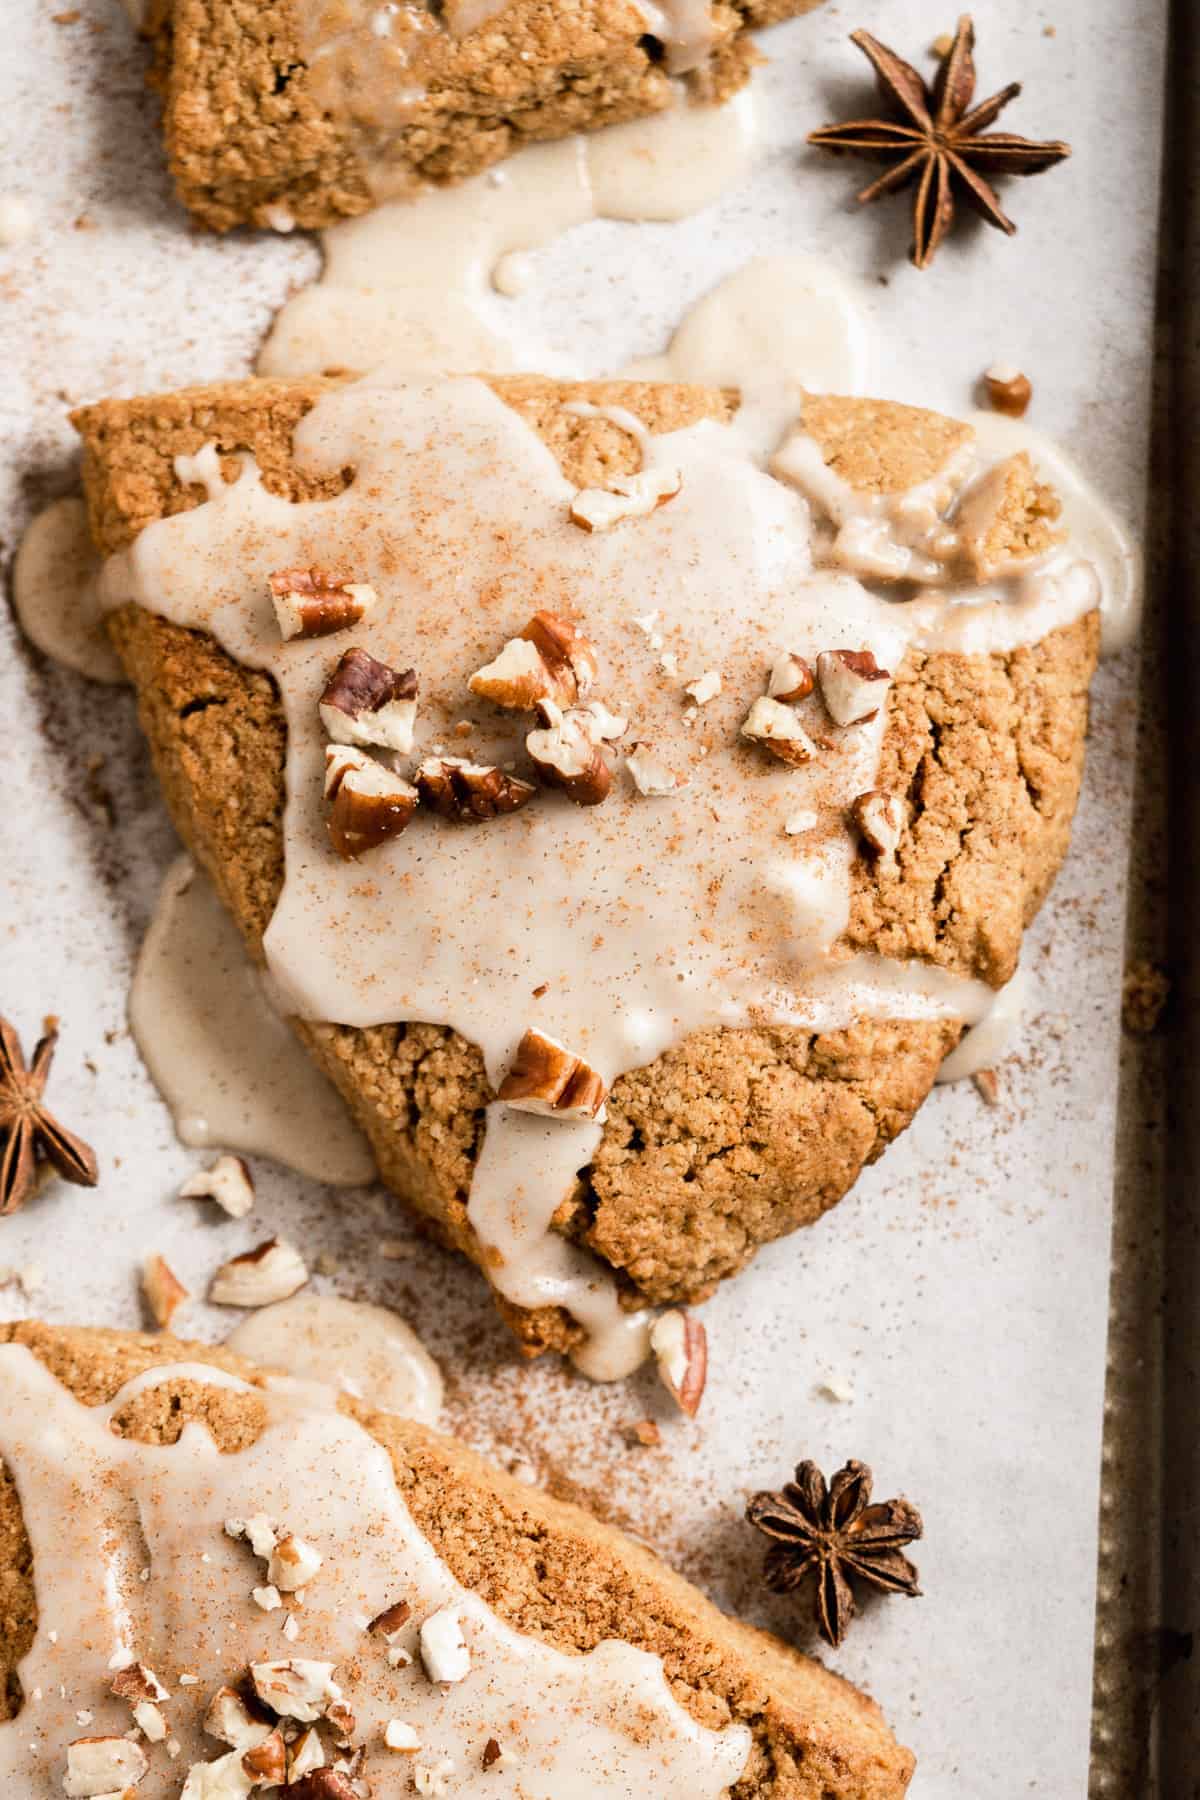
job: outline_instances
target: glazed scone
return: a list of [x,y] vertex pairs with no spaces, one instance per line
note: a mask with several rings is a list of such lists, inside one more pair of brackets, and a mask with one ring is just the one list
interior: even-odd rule
[[[349,1765],[370,1787],[297,1788],[309,1800],[446,1792],[432,1781],[453,1772],[455,1794],[596,1799],[642,1791],[689,1800],[899,1800],[914,1768],[872,1699],[779,1640],[725,1616],[649,1551],[585,1512],[503,1475],[455,1440],[335,1394],[290,1398],[230,1352],[162,1337],[24,1323],[0,1325],[0,1761],[5,1792],[29,1800],[102,1792],[96,1783],[69,1785],[68,1746],[108,1767],[137,1799],[247,1794],[238,1752],[266,1740],[259,1766],[298,1782],[305,1767]],[[250,1716],[232,1688],[249,1693],[248,1668],[262,1705]]]
[[698,101],[723,101],[747,79],[756,55],[747,30],[807,11],[821,0],[519,0],[447,0],[444,5],[385,7],[363,0],[151,0],[143,27],[154,43],[168,157],[181,200],[204,223],[221,230],[246,222],[279,229],[326,226],[425,182],[458,179],[487,168],[520,146],[661,111],[673,102],[672,71],[681,73]]
[[[1096,584],[1053,543],[1055,502],[1021,458],[1003,466],[1005,523],[1021,604],[978,615],[1003,634],[990,654],[936,647],[964,611],[931,586],[913,602],[927,623],[889,597],[931,580],[939,573],[928,549],[958,506],[957,557],[978,556],[979,511],[993,476],[974,472],[972,433],[939,415],[878,402],[810,397],[777,459],[777,480],[739,447],[737,395],[699,388],[624,383],[563,385],[531,376],[421,385],[395,394],[368,384],[255,382],[110,403],[77,414],[98,548],[113,557],[113,599],[133,591],[123,558],[160,550],[155,604],[124,604],[110,619],[177,828],[210,874],[258,960],[279,932],[288,833],[285,764],[290,750],[278,674],[310,652],[186,627],[179,599],[266,577],[261,519],[234,550],[221,525],[206,574],[170,565],[209,492],[233,508],[243,448],[253,456],[268,492],[321,505],[302,514],[320,529],[354,489],[351,454],[296,443],[327,408],[399,409],[423,447],[423,407],[443,420],[430,448],[411,451],[416,493],[391,503],[445,521],[446,560],[430,570],[449,584],[465,580],[468,645],[444,652],[444,626],[416,616],[379,643],[398,667],[418,666],[418,749],[452,749],[459,739],[478,757],[510,717],[468,690],[468,679],[549,599],[600,644],[604,705],[629,715],[628,744],[654,720],[688,784],[672,796],[643,794],[622,768],[604,804],[542,793],[512,818],[410,831],[351,870],[340,924],[335,905],[306,941],[305,958],[338,954],[362,887],[412,896],[417,844],[485,862],[480,880],[517,831],[550,831],[527,865],[546,892],[548,934],[560,913],[585,901],[561,872],[626,867],[606,946],[572,940],[542,970],[517,959],[525,985],[512,990],[503,956],[491,975],[506,1057],[526,1025],[562,1038],[576,960],[623,1021],[640,1000],[678,1007],[676,1029],[614,1057],[603,1122],[557,1122],[551,1236],[585,1247],[616,1282],[622,1307],[698,1301],[768,1241],[819,1217],[909,1122],[962,1031],[959,1006],[1014,970],[1023,927],[1047,892],[1067,842],[1082,766],[1089,681],[1097,654]],[[299,1028],[370,1138],[384,1177],[442,1241],[471,1256],[503,1291],[492,1236],[483,1241],[476,1171],[489,1132],[494,1153],[509,1116],[496,1102],[485,1045],[496,1022],[479,984],[459,1030],[434,1009],[380,1015],[374,999],[332,989],[341,1024],[309,993]],[[702,983],[639,989],[640,942],[624,931],[650,865],[627,862],[660,831],[664,878],[649,942],[694,938],[698,960],[728,948],[733,971],[698,962],[716,983],[752,970],[760,883],[716,929],[706,911],[752,863],[746,832],[786,910],[768,916],[780,942],[806,905],[831,941],[833,979],[864,970],[913,992],[882,1001],[850,990],[792,1021],[739,987],[740,1017],[713,1020]],[[782,763],[740,731],[779,651],[875,645],[895,667],[871,723],[840,726],[817,692],[790,709],[816,753],[805,770]],[[589,534],[570,524],[574,489],[605,489],[636,473],[644,459],[694,457],[677,496],[653,514]],[[774,615],[721,629],[722,609],[758,604],[742,584],[705,594],[724,568],[746,567],[747,582],[760,544],[795,531],[817,571],[793,570]],[[587,1328],[563,1306],[498,1292],[498,1302],[528,1348],[578,1349]],[[853,811],[859,784],[900,804],[895,850],[879,851],[861,834]],[[467,914],[484,952],[527,882],[519,862],[479,915]],[[852,569],[903,565],[910,587],[876,583],[873,594]],[[429,906],[459,926],[456,874]],[[359,633],[317,641],[318,676]],[[709,673],[722,692],[698,705],[684,684]],[[315,690],[293,711],[294,728],[307,734],[316,716]],[[343,878],[325,839],[316,851],[323,883]],[[479,469],[444,478],[457,443]],[[786,885],[826,869],[814,900]],[[805,637],[802,601],[813,597],[821,623]],[[546,555],[570,557],[570,594]],[[711,601],[710,668],[698,638]],[[690,571],[680,613],[675,564]],[[532,773],[518,736],[513,772]]]

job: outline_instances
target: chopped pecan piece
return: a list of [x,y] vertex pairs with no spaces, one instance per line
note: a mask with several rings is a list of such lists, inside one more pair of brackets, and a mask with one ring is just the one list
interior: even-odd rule
[[472,763],[464,759],[434,756],[426,759],[417,767],[416,782],[420,798],[442,817],[466,822],[490,820],[500,815],[513,813],[532,799],[537,790],[532,784],[510,775],[496,766]]
[[742,736],[760,745],[777,759],[791,766],[799,766],[812,760],[816,753],[816,745],[804,729],[793,709],[778,700],[765,696],[755,701],[741,728]]
[[498,1098],[514,1108],[554,1117],[588,1119],[602,1122],[604,1118],[605,1084],[597,1072],[585,1061],[572,1053],[556,1040],[531,1027],[522,1037],[512,1066],[501,1083]]
[[697,1413],[705,1389],[707,1370],[707,1341],[705,1328],[689,1311],[677,1308],[660,1315],[651,1330],[650,1341],[661,1380],[681,1410],[690,1418]]
[[417,788],[360,750],[339,744],[326,749],[325,795],[328,802],[327,826],[334,851],[344,859],[352,859],[404,832],[416,811],[419,800]]
[[871,789],[857,796],[851,804],[851,814],[866,846],[876,857],[885,858],[892,857],[898,849],[906,820],[905,804],[900,796],[883,789]]
[[278,1726],[255,1745],[244,1752],[241,1759],[243,1771],[259,1785],[270,1786],[283,1784],[287,1774],[287,1751],[282,1730]]
[[844,727],[872,720],[886,699],[891,680],[890,672],[879,667],[870,650],[840,649],[821,653],[817,660],[817,677],[826,709],[836,724]]
[[268,579],[268,589],[281,634],[285,640],[319,637],[336,633],[360,622],[376,604],[377,596],[369,584],[355,582],[340,572],[311,566],[290,568],[272,572]]
[[378,746],[404,753],[412,750],[418,688],[415,669],[397,671],[356,646],[343,653],[318,702],[319,717],[329,737],[336,742],[361,746]]
[[527,734],[526,749],[541,779],[549,785],[560,788],[577,804],[592,805],[602,802],[611,790],[612,770],[600,747],[606,740],[620,736],[626,727],[626,721],[607,713],[606,709],[596,706],[564,711],[543,704],[544,727]]
[[307,1267],[297,1250],[285,1240],[273,1238],[223,1264],[212,1278],[208,1297],[213,1304],[255,1308],[288,1298],[309,1280]]
[[77,1739],[68,1746],[66,1771],[62,1784],[64,1794],[74,1800],[99,1800],[100,1795],[109,1800],[113,1793],[121,1794],[127,1787],[139,1784],[149,1767],[147,1756],[139,1744],[120,1736],[94,1736]]
[[626,766],[638,792],[645,797],[667,797],[689,786],[689,777],[682,776],[665,761],[652,744],[645,742],[634,743],[626,758]]
[[812,693],[814,686],[814,677],[812,669],[806,659],[789,652],[778,657],[772,668],[767,689],[767,697],[784,702],[794,702],[805,698]]
[[156,1325],[163,1330],[169,1329],[175,1313],[191,1295],[161,1255],[152,1253],[144,1261],[142,1275],[142,1292]]
[[984,381],[989,403],[992,409],[1010,417],[1021,418],[1027,412],[1033,396],[1032,384],[1026,375],[1012,365],[996,363],[985,370]]
[[539,702],[549,700],[565,708],[585,696],[597,677],[598,663],[594,646],[573,623],[545,610],[535,613],[521,634],[506,643],[497,659],[471,676],[468,685],[473,693],[509,710],[532,710]]

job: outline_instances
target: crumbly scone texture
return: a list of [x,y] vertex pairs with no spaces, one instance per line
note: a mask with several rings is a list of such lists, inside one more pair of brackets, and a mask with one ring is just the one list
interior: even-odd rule
[[[221,231],[239,224],[277,225],[281,207],[300,226],[314,229],[363,212],[374,204],[362,142],[349,122],[323,107],[303,57],[300,0],[155,0],[144,26],[155,47],[155,82],[164,97],[164,130],[170,166],[181,200],[199,219]],[[670,105],[673,92],[657,44],[632,0],[512,0],[488,25],[460,39],[438,30],[422,62],[423,98],[409,110],[403,129],[388,137],[388,189],[461,179],[497,162],[523,145],[654,113]],[[713,0],[714,48],[707,62],[688,79],[696,101],[721,102],[743,84],[758,56],[746,31],[811,9],[821,0]]]
[[[346,1401],[345,1407],[388,1452],[398,1488],[418,1526],[461,1584],[475,1591],[510,1626],[567,1652],[585,1652],[606,1638],[621,1638],[660,1657],[678,1702],[713,1730],[735,1721],[751,1727],[754,1746],[744,1775],[730,1792],[733,1800],[899,1800],[911,1779],[914,1758],[892,1736],[877,1705],[848,1682],[766,1633],[727,1617],[646,1549],[578,1507],[519,1483],[461,1444],[411,1422]],[[105,1404],[135,1374],[169,1363],[207,1364],[260,1384],[261,1372],[221,1349],[158,1336],[20,1322],[0,1325],[0,1343],[22,1343],[86,1405]],[[224,1453],[253,1444],[264,1428],[265,1410],[257,1395],[210,1386],[192,1377],[154,1387],[135,1398],[115,1422],[121,1436],[152,1444],[174,1444],[188,1420],[202,1420]],[[36,1573],[13,1478],[0,1459],[0,1720],[17,1713],[16,1666],[31,1645],[37,1621]]]
[[[911,1120],[960,1030],[953,1022],[863,1022],[836,1033],[780,1028],[704,1030],[613,1085],[602,1144],[554,1223],[617,1270],[631,1304],[700,1301],[768,1241],[818,1219]],[[861,859],[854,870],[849,946],[922,957],[955,972],[1002,983],[1014,970],[1022,931],[1050,884],[1065,850],[1081,774],[1088,684],[1097,653],[1098,623],[1089,617],[1012,656],[910,655],[891,690],[880,783],[908,796],[910,821],[893,865]],[[282,884],[285,722],[271,681],[236,664],[210,639],[128,606],[110,620],[110,630],[139,694],[141,717],[176,826],[216,884],[256,956]],[[371,1139],[384,1178],[441,1241],[483,1263],[466,1211],[490,1091],[478,1048],[446,1027],[398,1022],[365,1029],[310,1023],[299,1029]],[[92,527],[102,552],[118,550],[154,519],[197,505],[204,493],[177,480],[172,459],[216,440],[232,478],[240,445],[255,452],[267,486],[297,499],[330,492],[342,477],[315,482],[294,467],[291,433],[328,383],[315,378],[297,382],[257,381],[99,405],[77,414]],[[737,395],[696,387],[607,382],[570,386],[534,377],[495,378],[488,380],[555,452],[569,480],[585,486],[639,466],[637,442],[614,422],[564,410],[571,399],[627,408],[655,432],[730,413]],[[805,422],[827,455],[848,455],[855,434],[902,441],[907,481],[924,479],[946,460],[948,436],[936,416],[846,399]],[[497,1302],[528,1349],[569,1348],[578,1330],[559,1310],[522,1311]]]

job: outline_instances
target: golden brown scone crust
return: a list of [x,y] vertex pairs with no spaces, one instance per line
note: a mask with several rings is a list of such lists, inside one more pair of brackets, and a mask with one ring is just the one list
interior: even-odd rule
[[[603,1140],[584,1179],[556,1215],[559,1228],[607,1259],[634,1301],[699,1301],[748,1261],[761,1244],[820,1217],[911,1120],[960,1030],[950,1022],[864,1022],[839,1033],[773,1029],[703,1031],[614,1084]],[[849,944],[898,957],[918,955],[952,971],[999,983],[1014,969],[1023,926],[1045,895],[1065,849],[1081,773],[1088,684],[1097,653],[1097,622],[1089,617],[1012,656],[910,655],[893,685],[879,781],[909,796],[911,819],[894,869],[860,860],[854,874]],[[284,720],[270,679],[239,667],[211,640],[128,606],[109,625],[139,695],[142,720],[176,826],[209,872],[257,956],[281,885]],[[449,1029],[411,1022],[369,1029],[306,1024],[299,1029],[371,1138],[383,1176],[441,1241],[480,1261],[465,1210],[489,1092],[478,1048]],[[327,382],[301,382],[258,381],[94,406],[75,416],[84,441],[84,478],[95,535],[103,551],[118,549],[154,518],[189,507],[204,497],[175,480],[172,459],[209,441],[254,449],[267,485],[296,499],[327,490],[295,470],[290,433]],[[698,387],[607,382],[572,387],[535,377],[488,378],[554,450],[569,479],[587,485],[639,463],[635,440],[611,422],[564,411],[566,398],[625,407],[659,432],[730,412],[737,397]],[[847,419],[885,444],[901,410],[845,400],[804,421],[821,443],[854,455]],[[953,446],[933,416],[917,413],[902,436],[909,479],[924,479]],[[560,1312],[502,1310],[529,1349],[570,1347],[576,1330]]]
[[[692,1586],[615,1528],[501,1473],[466,1447],[414,1423],[347,1401],[345,1405],[390,1455],[398,1487],[419,1527],[459,1581],[476,1592],[511,1626],[568,1652],[585,1652],[607,1637],[619,1637],[661,1656],[677,1700],[711,1729],[736,1721],[750,1726],[755,1742],[747,1772],[731,1793],[738,1800],[900,1800],[911,1776],[914,1758],[896,1743],[874,1702],[820,1665],[767,1634],[722,1615]],[[86,1405],[106,1404],[122,1384],[147,1368],[175,1361],[209,1364],[258,1383],[259,1371],[221,1349],[158,1336],[25,1323],[0,1324],[0,1343],[23,1343]],[[150,1443],[174,1443],[188,1419],[202,1419],[222,1451],[236,1451],[257,1439],[265,1416],[258,1397],[182,1379],[139,1395],[117,1420],[121,1435]],[[37,1614],[31,1554],[13,1481],[0,1461],[0,1720],[15,1713],[14,1670],[32,1640]]]
[[[295,0],[156,0],[145,26],[155,45],[155,80],[164,97],[164,131],[172,173],[182,202],[207,224],[221,230],[243,223],[271,225],[274,208],[285,207],[297,224],[313,229],[365,211],[373,204],[366,170],[350,128],[322,111],[301,55]],[[672,89],[637,7],[628,0],[514,0],[487,28],[461,41],[442,33],[425,77],[426,97],[396,142],[396,177],[412,183],[461,179],[494,163],[522,145],[649,114],[670,105]],[[744,83],[757,57],[745,29],[808,11],[821,0],[714,0],[716,43],[709,61],[689,79],[697,100],[722,101]]]

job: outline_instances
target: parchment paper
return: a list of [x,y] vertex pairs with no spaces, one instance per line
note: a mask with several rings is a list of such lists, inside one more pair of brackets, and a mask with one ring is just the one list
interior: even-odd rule
[[[263,1163],[256,1217],[240,1224],[172,1196],[198,1156],[181,1148],[124,1026],[129,972],[159,879],[176,849],[125,691],[93,688],[30,652],[6,614],[0,621],[0,1006],[32,1043],[45,1012],[64,1020],[52,1099],[65,1120],[95,1144],[105,1173],[94,1194],[56,1184],[0,1229],[0,1265],[41,1264],[46,1283],[34,1306],[0,1289],[0,1314],[136,1326],[139,1258],[159,1249],[197,1292],[220,1259],[277,1229],[340,1266],[315,1286],[393,1303],[419,1328],[449,1376],[448,1424],[508,1463],[587,1496],[647,1538],[726,1606],[813,1646],[807,1603],[772,1599],[757,1583],[760,1548],[739,1520],[746,1495],[809,1455],[831,1468],[852,1454],[873,1464],[880,1496],[904,1491],[923,1508],[922,1600],[868,1604],[833,1665],[874,1692],[919,1760],[919,1800],[1008,1800],[1028,1790],[1066,1800],[1086,1790],[1119,994],[1135,707],[1132,654],[1106,666],[1097,682],[1088,772],[1070,860],[1027,946],[1034,998],[995,1111],[968,1085],[936,1091],[913,1128],[822,1224],[769,1250],[708,1306],[711,1387],[696,1425],[673,1421],[649,1373],[620,1389],[594,1389],[550,1361],[522,1366],[473,1272],[416,1240],[385,1193],[330,1193]],[[1014,243],[969,222],[925,276],[907,266],[908,216],[902,201],[854,217],[846,205],[863,171],[804,150],[807,129],[866,110],[868,72],[845,36],[862,23],[930,70],[928,44],[954,20],[921,0],[859,0],[767,33],[760,83],[769,147],[752,179],[710,213],[678,225],[590,225],[538,257],[539,283],[515,305],[530,328],[597,373],[659,348],[687,304],[754,253],[815,250],[868,283],[886,351],[877,386],[895,397],[968,408],[981,370],[1000,357],[1026,369],[1036,388],[1031,421],[1065,441],[1135,525],[1143,516],[1165,0],[1060,0],[1048,7],[978,0],[981,94],[1019,77],[1028,87],[1004,121],[1030,137],[1067,136],[1076,154],[1062,170],[1004,192],[1021,230]],[[275,307],[318,263],[307,240],[199,234],[171,200],[133,34],[114,0],[86,0],[79,15],[9,3],[0,69],[0,191],[24,193],[36,209],[36,235],[0,254],[0,533],[8,556],[33,509],[74,482],[70,403],[243,373]],[[662,1418],[664,1449],[629,1451],[620,1428],[647,1413]],[[198,1335],[221,1336],[231,1315],[197,1304],[185,1322]],[[408,1260],[380,1261],[380,1237],[409,1241]]]

